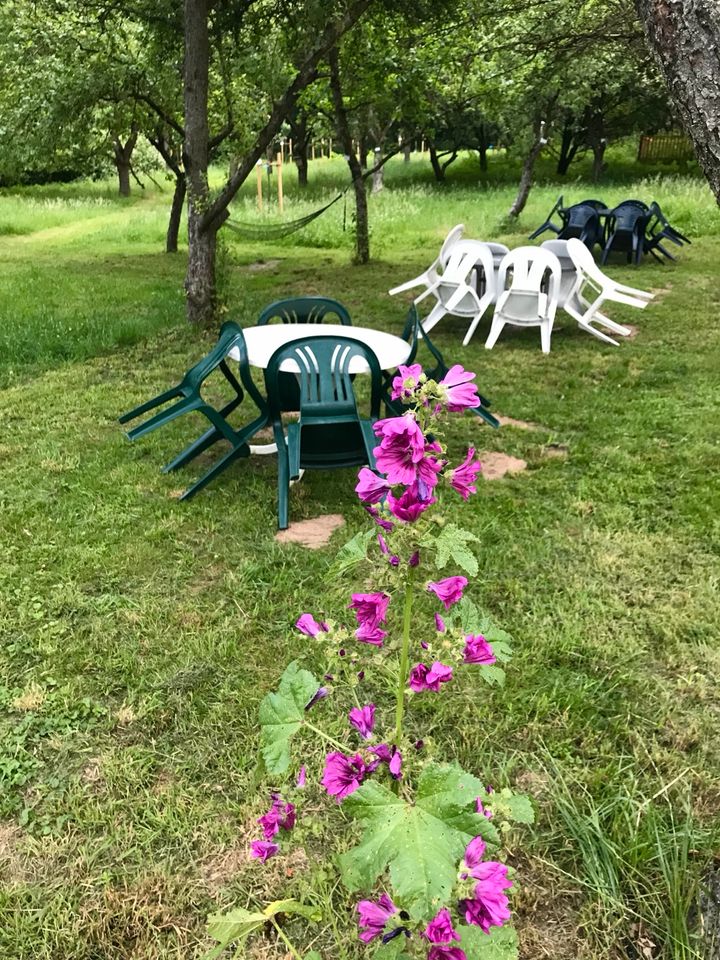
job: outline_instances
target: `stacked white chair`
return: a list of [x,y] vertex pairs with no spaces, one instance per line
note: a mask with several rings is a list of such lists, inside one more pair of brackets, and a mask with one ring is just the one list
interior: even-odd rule
[[421,286],[425,287],[425,291],[437,282],[445,268],[454,247],[461,238],[465,228],[464,224],[457,224],[448,234],[443,243],[439,254],[435,261],[420,275],[389,290],[390,296]]
[[[490,332],[485,345],[487,349],[492,349],[506,324],[522,327],[540,326],[542,351],[546,354],[550,353],[551,335],[559,298],[562,270],[560,262],[555,254],[541,247],[524,246],[510,251],[502,260],[499,267],[497,281],[498,296]],[[509,274],[511,278],[509,289],[505,289]]]

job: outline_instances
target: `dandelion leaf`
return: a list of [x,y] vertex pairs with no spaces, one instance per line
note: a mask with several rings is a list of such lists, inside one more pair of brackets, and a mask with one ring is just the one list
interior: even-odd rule
[[291,739],[304,723],[305,707],[318,690],[320,684],[310,672],[299,668],[297,662],[293,661],[287,667],[282,677],[277,691],[266,696],[260,706],[259,716],[261,727],[261,752],[267,771],[272,774],[280,774],[286,771],[290,763],[291,755]]
[[407,802],[378,781],[368,781],[345,800],[344,809],[364,824],[362,843],[340,857],[343,880],[350,890],[369,889],[388,867],[394,899],[416,919],[430,919],[448,899],[456,879],[458,866],[467,845],[474,836],[482,835],[491,848],[499,843],[497,831],[487,819],[475,812],[475,800],[484,790],[478,778],[464,772],[459,766],[429,763],[422,773],[414,803]]

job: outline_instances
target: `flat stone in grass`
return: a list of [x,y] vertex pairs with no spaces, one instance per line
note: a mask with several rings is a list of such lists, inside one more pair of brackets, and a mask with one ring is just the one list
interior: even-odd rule
[[281,259],[270,259],[266,260],[262,260],[246,265],[245,269],[252,273],[265,271],[274,269],[276,267],[281,263]]
[[275,537],[276,541],[280,543],[295,543],[310,549],[320,549],[327,545],[333,533],[346,523],[341,515],[331,514],[289,524],[288,529],[278,532]]
[[639,332],[639,328],[634,324],[624,324],[630,331],[630,333],[622,339],[630,340],[634,340],[637,336]]
[[569,449],[567,445],[559,442],[553,442],[546,445],[542,448],[542,456],[548,458],[566,458],[568,454]]
[[537,423],[513,418],[500,414],[495,414],[495,416],[501,426],[508,426],[523,430],[544,431],[549,432],[546,428]]
[[482,465],[482,476],[487,480],[494,480],[499,479],[509,473],[514,474],[524,471],[527,467],[527,461],[500,452],[490,451],[487,451],[478,453],[478,457]]

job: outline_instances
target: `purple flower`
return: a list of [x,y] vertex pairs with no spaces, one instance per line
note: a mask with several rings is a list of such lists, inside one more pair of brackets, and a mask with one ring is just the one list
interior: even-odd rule
[[487,819],[492,819],[493,815],[492,811],[484,807],[481,798],[478,797],[476,800],[476,812],[482,815]]
[[318,623],[310,613],[303,613],[298,619],[295,624],[296,628],[306,635],[311,637],[315,637],[321,632],[328,632],[329,628],[327,622]]
[[[402,775],[401,771],[402,767],[402,756],[396,745],[390,747],[386,744],[382,743],[371,748],[371,752],[375,754],[379,762],[384,762],[388,764],[390,774],[395,779],[401,779]],[[377,767],[377,761],[372,769]]]
[[273,842],[263,841],[252,841],[250,845],[250,857],[259,859],[264,863],[271,857],[277,854],[279,850],[279,846]]
[[382,517],[376,507],[365,505],[364,510],[372,517],[376,524],[387,532],[391,532],[394,528],[394,524]]
[[277,795],[273,795],[273,802],[269,811],[265,814],[258,818],[257,822],[263,829],[265,840],[271,840],[279,831],[281,827],[285,830],[289,831],[294,827],[296,820],[296,812],[294,804],[290,803],[283,803],[282,799]]
[[389,764],[389,772],[394,779],[401,779],[402,775],[401,771],[402,767],[402,757],[399,750],[395,749]]
[[468,582],[466,578],[462,576],[452,576],[439,581],[428,583],[427,589],[435,594],[441,601],[447,611],[454,603],[462,599],[464,589]]
[[316,703],[323,699],[327,696],[329,692],[327,688],[321,686],[306,705],[305,704],[304,710],[307,711],[313,707]]
[[408,561],[409,567],[414,568],[418,566],[420,561],[420,556],[419,551],[415,551],[411,556]]
[[419,463],[425,458],[425,438],[412,413],[407,413],[401,417],[395,417],[378,421],[373,425],[373,430],[380,439],[380,445],[373,450],[378,470],[385,474],[389,484],[410,484],[415,481]]
[[355,635],[359,641],[379,647],[383,646],[384,641],[388,632],[383,630],[378,626],[369,625],[358,628]]
[[482,634],[474,635],[470,634],[465,636],[465,645],[463,653],[463,659],[465,663],[472,664],[481,664],[490,665],[496,663],[496,658],[490,645]]
[[407,522],[415,522],[420,515],[430,506],[437,502],[434,497],[424,498],[420,497],[418,484],[413,484],[405,488],[400,497],[396,497],[392,492],[388,493],[386,504],[391,513],[398,519]]
[[360,708],[353,708],[349,713],[349,721],[365,740],[371,737],[375,721],[375,704],[367,704]]
[[419,384],[419,380],[423,372],[421,364],[413,364],[409,366],[401,365],[398,368],[398,372],[392,382],[391,400],[401,399],[405,400],[411,399]]
[[357,906],[359,917],[358,923],[360,928],[359,937],[361,941],[368,943],[382,934],[390,917],[397,913],[397,909],[388,895],[383,893],[376,902],[365,900],[359,902]]
[[379,546],[382,553],[387,557],[390,564],[395,567],[399,566],[400,560],[399,556],[395,555],[391,555],[385,539],[379,532],[377,536]]
[[481,861],[486,849],[486,845],[482,837],[477,836],[467,846],[464,857],[464,861],[467,867],[473,876],[472,871]]
[[327,755],[322,779],[322,783],[329,795],[337,797],[339,802],[359,788],[365,777],[367,772],[366,764],[360,754],[351,755],[347,757],[339,752],[332,752]]
[[445,401],[450,412],[460,412],[467,408],[472,408],[480,406],[480,399],[477,393],[477,387],[473,382],[475,374],[465,370],[460,364],[455,364],[447,373],[439,383],[439,386],[446,388],[443,392]]
[[434,945],[429,949],[427,960],[467,960],[467,956],[461,947],[455,947],[447,945]]
[[366,625],[376,626],[385,620],[390,599],[387,594],[380,592],[373,593],[362,593],[352,594],[352,598],[348,607],[355,611],[358,624],[362,627]]
[[443,633],[446,631],[446,626],[444,621],[441,615],[435,612],[435,623],[437,631]]
[[422,662],[411,669],[409,683],[410,688],[415,692],[422,692],[426,690],[439,691],[441,683],[445,683],[451,680],[453,675],[453,669],[435,660],[430,669]]
[[303,764],[300,769],[297,777],[296,784],[297,788],[303,788],[306,784],[306,777],[307,775],[306,768]]
[[477,492],[476,483],[477,477],[482,469],[481,463],[477,460],[473,460],[475,453],[475,449],[471,446],[468,450],[465,461],[456,468],[450,471],[447,475],[451,486],[467,501],[470,494]]
[[380,477],[367,467],[362,467],[358,474],[358,482],[355,488],[356,493],[363,504],[375,504],[381,501],[384,497],[389,487],[388,481]]
[[427,926],[424,932],[425,938],[430,942],[436,944],[447,944],[451,941],[460,941],[460,937],[453,928],[450,912],[447,908],[443,908]]
[[477,865],[472,872],[472,876],[478,880],[474,890],[474,898],[462,902],[467,923],[479,926],[487,934],[492,926],[502,927],[511,915],[508,906],[508,899],[503,891],[513,885],[507,878],[507,867],[499,862],[489,861]]

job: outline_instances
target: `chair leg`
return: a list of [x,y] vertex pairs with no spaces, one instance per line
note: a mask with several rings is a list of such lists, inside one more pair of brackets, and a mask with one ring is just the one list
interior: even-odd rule
[[174,398],[183,395],[177,386],[137,406],[131,410],[123,414],[118,418],[118,422],[123,424],[160,405]]
[[201,403],[198,398],[188,399],[183,399],[168,409],[157,414],[135,428],[131,429],[127,434],[128,439],[134,440],[145,435],[158,427],[175,419],[185,413],[198,409]]
[[378,446],[378,439],[373,430],[373,424],[370,420],[360,420],[360,428],[363,439],[367,457],[367,464],[372,470],[376,470],[376,462],[373,450]]
[[277,497],[278,529],[281,530],[287,529],[289,521],[289,472],[288,451],[284,438],[276,439],[278,450],[278,478]]
[[423,332],[429,332],[445,315],[447,311],[442,303],[438,302],[422,323],[421,325]]
[[492,349],[497,341],[505,325],[505,321],[500,317],[494,317],[492,322],[491,329],[485,344],[485,349]]
[[287,447],[289,476],[290,480],[295,480],[300,476],[301,436],[301,429],[300,425],[296,423],[288,424],[287,431]]
[[549,354],[551,349],[551,342],[552,326],[550,322],[544,321],[541,325],[540,331],[541,335],[541,342],[542,352],[545,354]]
[[224,455],[194,484],[189,487],[182,495],[179,499],[184,500],[189,499],[206,486],[232,463],[238,458],[249,456],[249,449],[246,443],[231,449]]
[[[223,439],[222,435],[215,427],[211,427],[171,461],[161,469],[164,474],[184,467],[196,457],[208,449],[219,440]],[[242,397],[237,397],[223,408],[220,413],[224,418],[240,404]]]

